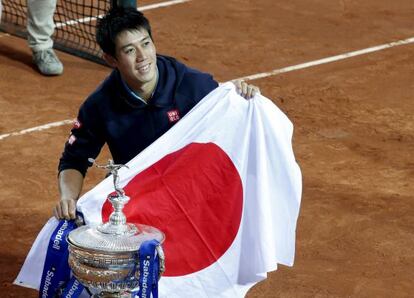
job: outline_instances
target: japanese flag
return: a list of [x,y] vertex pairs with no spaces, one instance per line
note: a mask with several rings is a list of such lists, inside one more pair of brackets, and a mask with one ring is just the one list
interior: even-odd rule
[[[145,150],[128,163],[129,169],[123,168],[119,171],[120,184],[131,199],[124,209],[128,221],[155,226],[166,234],[166,239],[163,245],[166,258],[166,271],[159,284],[160,297],[176,298],[195,297],[243,297],[254,284],[266,278],[267,272],[277,270],[277,263],[293,266],[295,247],[295,232],[301,197],[301,173],[293,154],[291,141],[293,126],[286,116],[268,99],[260,95],[250,100],[245,100],[237,94],[233,83],[226,83],[209,94],[171,129]],[[57,221],[52,218],[42,230],[35,242],[15,283],[38,289],[48,241]],[[87,224],[107,221],[112,209],[106,199],[107,194],[113,192],[113,179],[109,177],[79,199],[77,207],[84,215]]]

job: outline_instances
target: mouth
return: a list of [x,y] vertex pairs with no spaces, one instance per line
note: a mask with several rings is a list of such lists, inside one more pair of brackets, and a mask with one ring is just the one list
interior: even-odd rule
[[140,73],[145,74],[143,73],[148,73],[150,71],[151,67],[151,63],[147,63],[149,64],[142,65],[138,65],[136,68],[136,70]]

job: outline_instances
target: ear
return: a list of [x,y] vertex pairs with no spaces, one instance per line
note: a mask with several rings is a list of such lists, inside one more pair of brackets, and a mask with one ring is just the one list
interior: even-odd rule
[[116,58],[111,55],[107,54],[108,53],[103,53],[103,58],[108,65],[114,68],[118,67],[117,66],[117,62]]

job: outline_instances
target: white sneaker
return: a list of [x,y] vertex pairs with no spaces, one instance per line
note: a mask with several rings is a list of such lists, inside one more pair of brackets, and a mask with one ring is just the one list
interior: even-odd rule
[[33,52],[33,61],[39,70],[43,75],[59,75],[63,73],[63,65],[58,58],[54,52],[52,48],[44,50]]

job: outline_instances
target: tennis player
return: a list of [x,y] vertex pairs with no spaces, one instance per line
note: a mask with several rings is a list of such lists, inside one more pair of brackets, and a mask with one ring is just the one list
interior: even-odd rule
[[[114,69],[97,89],[91,94],[81,106],[70,136],[66,144],[58,167],[59,173],[58,177],[60,194],[60,199],[54,209],[54,216],[59,219],[75,219],[76,202],[81,192],[84,177],[90,164],[88,158],[96,158],[104,144],[107,144],[115,164],[125,164],[167,131],[198,103],[204,97],[219,85],[211,75],[191,68],[171,57],[158,55],[152,36],[149,22],[142,13],[133,8],[113,8],[97,23],[96,39],[103,52],[103,58]],[[259,88],[237,80],[236,86],[240,95],[248,100],[259,92]]]

